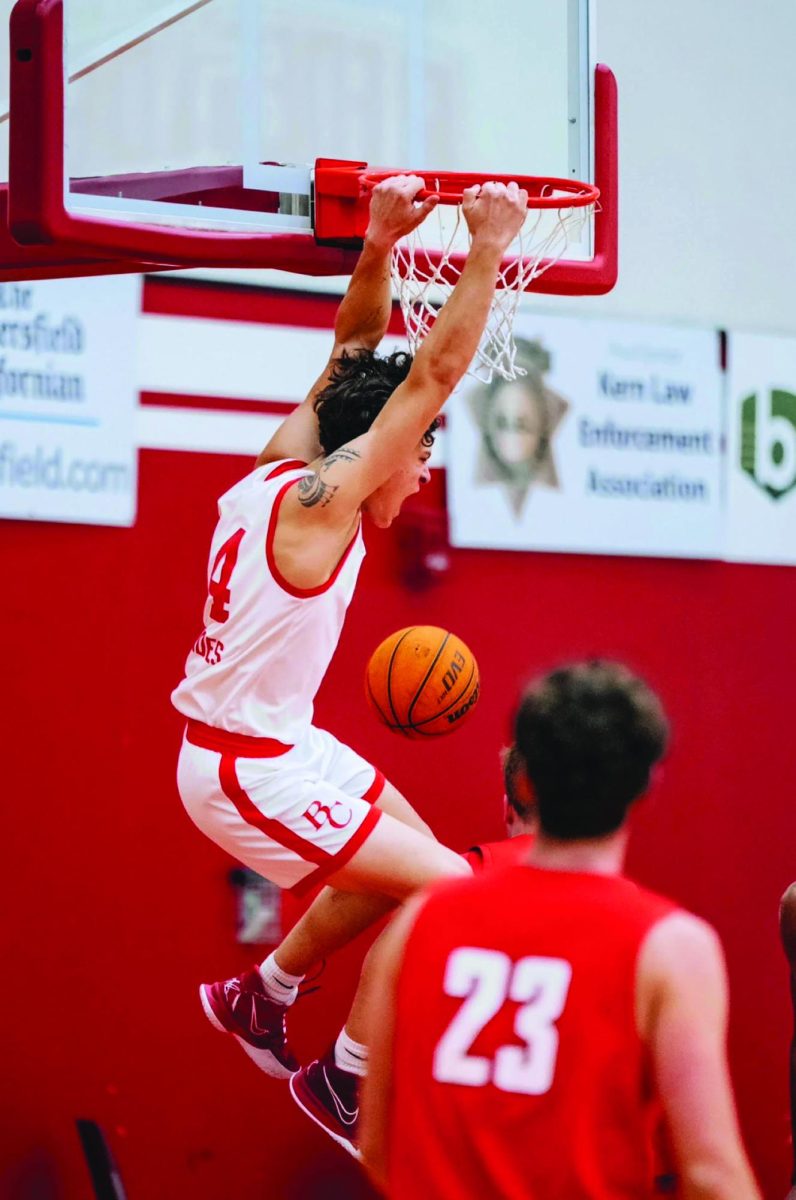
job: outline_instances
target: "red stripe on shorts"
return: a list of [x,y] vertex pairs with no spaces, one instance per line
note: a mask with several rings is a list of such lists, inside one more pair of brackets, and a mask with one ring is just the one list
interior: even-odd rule
[[301,897],[320,884],[346,864],[361,846],[373,830],[382,815],[382,811],[374,807],[369,810],[360,826],[341,850],[324,864],[309,874],[290,889],[291,894]]
[[[327,851],[304,839],[282,823],[267,817],[259,810],[240,785],[236,770],[236,756],[231,754],[222,754],[219,767],[219,778],[221,789],[234,806],[244,821],[263,832],[267,837],[292,851],[305,861],[313,862],[321,866],[334,863],[337,859]],[[329,870],[335,870],[333,864]]]
[[375,776],[372,783],[363,795],[362,799],[371,804],[375,803],[383,791],[386,784],[386,779],[382,772],[375,768]]

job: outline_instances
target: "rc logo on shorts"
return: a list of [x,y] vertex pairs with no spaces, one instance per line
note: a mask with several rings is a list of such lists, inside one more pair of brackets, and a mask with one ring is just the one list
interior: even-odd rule
[[796,394],[771,388],[770,394],[759,396],[754,392],[741,402],[741,438],[740,463],[742,470],[775,500],[779,499],[796,486]]
[[[334,801],[331,805],[325,805],[319,800],[314,800],[303,814],[316,830],[320,830],[327,824],[338,830],[347,827],[352,818],[352,812],[348,805],[338,800]],[[340,819],[345,813],[345,820]]]

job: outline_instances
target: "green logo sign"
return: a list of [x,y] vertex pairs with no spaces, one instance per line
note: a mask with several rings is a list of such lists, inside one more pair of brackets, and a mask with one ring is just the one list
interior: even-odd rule
[[774,499],[779,499],[796,486],[796,395],[782,390],[771,389],[768,395],[759,396],[754,393],[746,397],[741,403],[741,441],[740,464],[743,471]]

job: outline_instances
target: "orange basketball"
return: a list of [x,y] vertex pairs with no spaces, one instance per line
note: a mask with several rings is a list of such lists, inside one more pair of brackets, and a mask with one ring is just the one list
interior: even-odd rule
[[458,729],[479,699],[480,679],[478,666],[469,648],[454,634],[436,626],[417,626],[399,630],[384,640],[373,653],[366,671],[366,691],[368,698],[381,720],[392,730],[411,738],[442,736]]

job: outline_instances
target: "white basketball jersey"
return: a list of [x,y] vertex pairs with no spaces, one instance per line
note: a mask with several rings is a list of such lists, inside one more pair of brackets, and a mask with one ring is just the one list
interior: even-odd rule
[[295,588],[280,576],[273,558],[273,542],[279,505],[286,491],[309,472],[306,464],[290,459],[255,469],[219,499],[219,520],[211,544],[204,629],[187,657],[185,677],[172,694],[174,706],[187,717],[226,731],[271,738],[290,745],[296,744],[313,719],[313,701],[338,642],[365,550],[360,526],[326,585],[310,589]]

